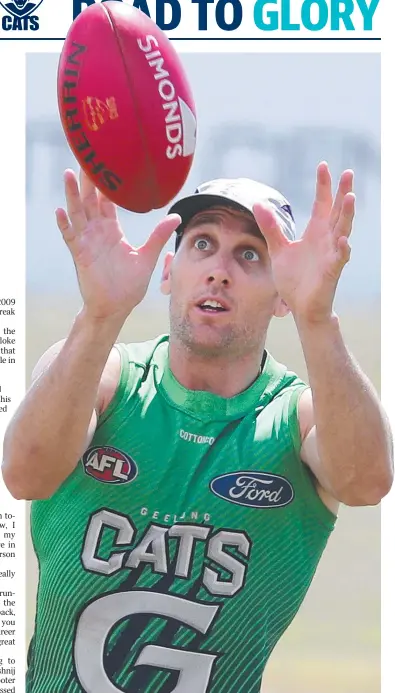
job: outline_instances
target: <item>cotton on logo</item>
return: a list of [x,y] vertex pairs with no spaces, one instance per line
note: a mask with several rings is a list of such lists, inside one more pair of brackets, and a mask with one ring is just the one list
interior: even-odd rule
[[87,450],[83,456],[82,461],[86,474],[103,483],[120,484],[131,482],[136,478],[138,471],[137,466],[133,459],[121,451],[112,447],[94,447]]

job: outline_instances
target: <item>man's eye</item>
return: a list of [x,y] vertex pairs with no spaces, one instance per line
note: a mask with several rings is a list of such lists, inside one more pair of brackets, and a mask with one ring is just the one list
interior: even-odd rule
[[198,250],[203,251],[207,250],[209,247],[209,243],[207,239],[203,238],[198,238],[197,240],[196,238],[194,245]]
[[255,250],[251,249],[247,249],[243,251],[243,259],[250,262],[253,261],[259,261],[259,259],[260,259],[258,254]]

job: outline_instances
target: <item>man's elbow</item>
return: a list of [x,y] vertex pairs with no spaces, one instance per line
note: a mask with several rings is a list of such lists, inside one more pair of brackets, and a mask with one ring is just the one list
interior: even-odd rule
[[38,483],[31,479],[25,479],[23,474],[18,471],[15,467],[3,460],[1,471],[4,483],[7,489],[13,498],[17,500],[42,500],[47,499],[53,494],[54,490],[47,487],[42,483]]
[[377,506],[382,500],[391,490],[394,478],[393,467],[388,465],[388,468],[375,476],[365,480],[359,479],[355,479],[354,483],[350,484],[339,491],[337,498],[342,504],[355,507],[362,506]]

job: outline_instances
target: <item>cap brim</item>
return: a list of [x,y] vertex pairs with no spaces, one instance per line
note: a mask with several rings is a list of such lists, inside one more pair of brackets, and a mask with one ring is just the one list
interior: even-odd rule
[[205,194],[195,194],[179,200],[170,208],[168,214],[176,213],[180,215],[182,221],[176,232],[179,236],[185,228],[185,227],[194,216],[198,213],[216,206],[223,206],[246,212],[252,215],[252,210],[243,205],[236,202],[224,196],[213,194],[203,193]]

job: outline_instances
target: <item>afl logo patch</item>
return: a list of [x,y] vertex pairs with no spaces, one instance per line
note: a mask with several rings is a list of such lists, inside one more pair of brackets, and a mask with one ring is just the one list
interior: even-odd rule
[[225,474],[215,478],[210,482],[210,488],[213,493],[222,499],[241,506],[256,508],[268,508],[283,507],[291,503],[294,497],[294,491],[292,486],[288,480],[281,476],[263,472],[247,471],[249,472],[237,472]]
[[103,483],[118,484],[128,483],[134,480],[139,472],[136,464],[132,458],[116,448],[104,446],[89,448],[82,457],[82,461],[84,468],[86,474]]

